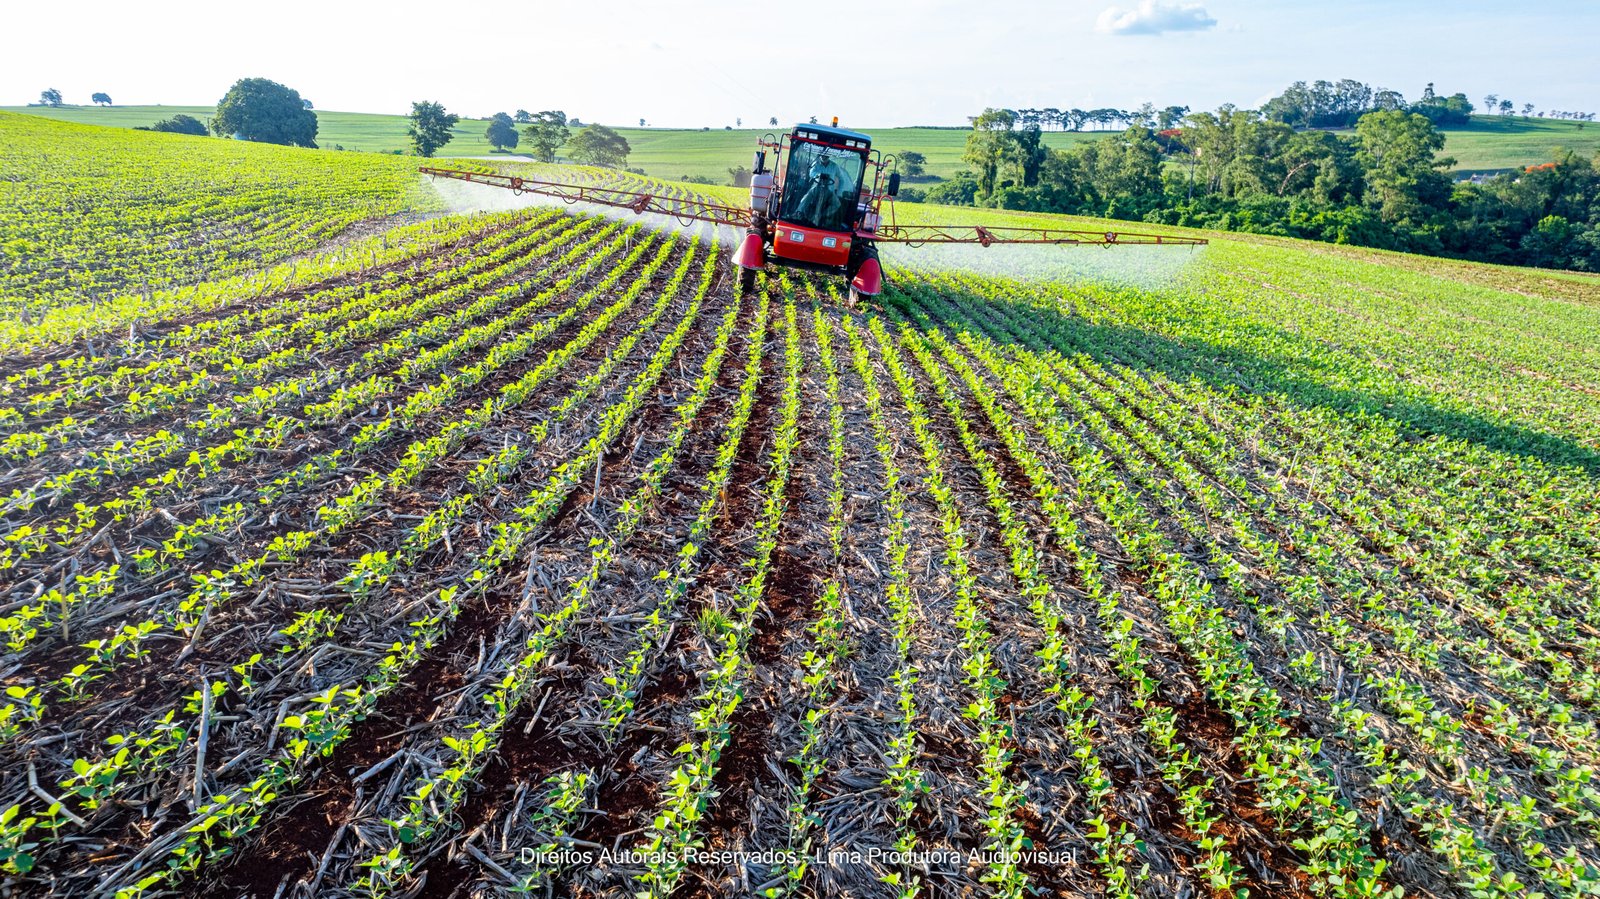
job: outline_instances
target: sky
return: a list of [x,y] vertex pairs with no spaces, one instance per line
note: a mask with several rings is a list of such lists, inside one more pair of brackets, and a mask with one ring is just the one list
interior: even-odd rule
[[958,125],[987,106],[1082,108],[1182,105],[1208,110],[1224,103],[1255,107],[1295,80],[1353,78],[1415,98],[1430,80],[1441,93],[1465,92],[1475,104],[1488,92],[1542,109],[1600,111],[1600,4],[1590,0],[1408,2],[1404,0],[932,0],[925,2],[640,2],[361,2],[282,0],[273,3],[68,1],[11,5],[4,17],[10,38],[0,59],[0,106],[37,102],[39,91],[55,86],[69,103],[89,103],[91,92],[106,91],[117,104],[210,105],[239,77],[266,77],[287,84],[325,110],[406,113],[415,100],[433,100],[464,116],[481,117],[500,111],[560,109],[586,122],[679,127],[716,127],[839,116],[843,126]]

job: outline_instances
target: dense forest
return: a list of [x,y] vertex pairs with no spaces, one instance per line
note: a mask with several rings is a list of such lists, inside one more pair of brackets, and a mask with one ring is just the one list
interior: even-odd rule
[[1008,109],[989,109],[975,117],[964,157],[973,170],[929,188],[920,198],[932,202],[1099,216],[1198,227],[1274,234],[1510,264],[1600,271],[1600,161],[1559,150],[1548,163],[1474,182],[1453,182],[1439,126],[1466,122],[1474,107],[1463,94],[1438,95],[1430,84],[1419,100],[1408,103],[1400,94],[1348,81],[1296,84],[1255,111],[1226,105],[1213,112],[1190,113],[1180,107],[1141,110],[1120,134],[1062,151],[1044,146],[1039,119]]

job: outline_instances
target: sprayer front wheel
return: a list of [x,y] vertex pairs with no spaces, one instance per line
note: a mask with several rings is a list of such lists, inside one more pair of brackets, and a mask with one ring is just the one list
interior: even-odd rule
[[739,275],[739,285],[741,294],[747,294],[753,292],[756,285],[757,273],[755,269],[741,268]]

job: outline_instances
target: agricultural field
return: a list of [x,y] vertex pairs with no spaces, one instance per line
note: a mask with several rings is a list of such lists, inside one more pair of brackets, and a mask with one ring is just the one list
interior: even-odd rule
[[[226,254],[204,274],[168,255],[132,256],[102,303],[32,286],[63,266],[7,262],[0,341],[0,680],[0,890],[38,896],[652,896],[1571,897],[1600,894],[1600,353],[1600,279],[1238,235],[1201,248],[885,251],[891,286],[878,303],[848,308],[836,280],[774,271],[742,297],[727,258],[734,235],[541,206],[444,215],[449,198],[367,156],[232,145],[241,170],[288,171],[327,190],[283,188],[281,245]],[[111,132],[168,204],[201,203],[215,192],[213,160],[163,156],[176,138]],[[0,194],[0,235],[27,226],[92,247],[93,235],[17,191]],[[144,215],[110,171],[75,186],[80,220]],[[365,216],[332,200],[372,177],[386,186]],[[79,140],[69,126],[29,125],[27,141]],[[144,306],[140,267],[170,274]],[[689,186],[617,180],[686,197]],[[901,209],[907,220],[972,210]],[[50,303],[29,325],[10,311]]]
[[315,248],[357,223],[392,223],[424,198],[409,162],[377,156],[300,153],[287,148],[245,146],[234,142],[52,122],[37,117],[0,113],[0,311],[13,315],[36,313],[70,302],[92,302],[122,294],[152,291],[186,281],[220,279]]

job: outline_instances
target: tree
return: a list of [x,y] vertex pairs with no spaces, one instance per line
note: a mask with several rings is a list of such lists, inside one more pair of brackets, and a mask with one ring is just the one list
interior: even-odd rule
[[1427,118],[1419,114],[1391,111],[1366,114],[1357,124],[1358,149],[1356,158],[1363,168],[1368,189],[1366,199],[1368,205],[1375,207],[1385,222],[1413,225],[1421,224],[1449,200],[1451,189],[1451,179],[1439,170],[1455,164],[1452,159],[1436,159],[1434,154],[1444,146],[1444,137]]
[[1100,142],[1093,148],[1098,152],[1092,155],[1095,178],[1110,214],[1121,216],[1139,212],[1158,203],[1161,195],[1161,150],[1149,129],[1133,124],[1119,136]]
[[777,127],[779,122],[778,118],[776,116],[772,116],[769,120],[769,125],[773,127]]
[[1536,105],[1530,102],[1523,104],[1521,111],[1522,115],[1525,119],[1531,117]]
[[742,127],[742,118],[736,117],[735,127]]
[[211,121],[212,131],[220,136],[236,136],[244,140],[314,148],[318,125],[316,112],[305,108],[298,92],[276,82],[262,78],[246,78],[236,82],[218,104],[216,114]]
[[302,105],[305,110],[314,110],[314,104],[308,99],[302,98]]
[[570,133],[567,128],[567,118],[564,112],[559,110],[546,110],[530,116],[530,122],[524,128],[523,133],[532,152],[536,159],[542,162],[549,163],[555,160],[556,152],[567,142]]
[[962,159],[976,167],[980,198],[986,199],[995,192],[1000,166],[1005,160],[1013,142],[1011,133],[1016,124],[1016,113],[1008,109],[987,108],[981,115],[971,118],[972,130],[968,137]]
[[[1419,101],[1410,107],[1411,112],[1423,115],[1435,125],[1458,124],[1468,124],[1474,108],[1463,93],[1458,92],[1447,97],[1439,97],[1433,90],[1433,85],[1430,83]],[[1486,114],[1493,114],[1493,108],[1486,109]],[[1499,100],[1496,96],[1491,95],[1487,99]]]
[[1502,99],[1498,105],[1499,110],[1502,116],[1509,117],[1514,109],[1514,105],[1512,101],[1508,99]]
[[486,138],[493,147],[500,150],[508,150],[513,149],[518,145],[519,137],[514,121],[511,116],[503,112],[498,112],[492,117],[486,131]]
[[1011,143],[1004,155],[1005,161],[1011,166],[1022,186],[1031,188],[1037,184],[1039,171],[1049,150],[1042,143],[1041,128],[1036,124],[1032,124],[1010,133]]
[[631,149],[626,139],[615,131],[603,125],[589,125],[573,137],[568,145],[569,155],[578,162],[597,166],[622,167]]
[[1189,111],[1189,106],[1166,106],[1157,112],[1157,129],[1164,131],[1177,127],[1181,120]]
[[426,101],[413,102],[408,133],[417,156],[430,157],[452,139],[451,129],[459,122],[459,116],[447,113],[442,104]]
[[1402,94],[1396,91],[1385,89],[1379,89],[1373,95],[1373,109],[1380,111],[1391,111],[1406,108],[1406,102]]
[[518,109],[514,115],[514,121],[519,124],[527,124],[532,122],[532,114],[524,109]]
[[903,175],[908,178],[914,178],[923,175],[926,162],[925,155],[917,151],[905,151],[898,154],[899,168]]
[[818,124],[816,115],[811,115],[808,120],[809,124]]
[[1489,116],[1493,114],[1498,105],[1499,99],[1498,95],[1493,93],[1485,95],[1483,99],[1485,114]]
[[98,105],[111,106],[112,102],[110,95],[104,92],[95,92],[91,98],[91,102]]
[[54,88],[48,88],[40,93],[41,105],[54,107],[58,107],[63,104],[63,100],[61,92]]
[[184,114],[177,114],[170,118],[159,121],[150,126],[139,126],[134,130],[143,130],[199,136],[206,136],[208,132],[206,125],[194,117]]
[[638,121],[641,129],[646,127],[646,119],[640,118]]

